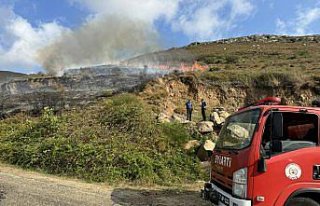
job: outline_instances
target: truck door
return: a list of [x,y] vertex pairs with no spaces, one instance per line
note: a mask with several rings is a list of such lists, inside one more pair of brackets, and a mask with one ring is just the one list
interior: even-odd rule
[[[296,183],[309,182],[313,182],[313,172],[315,163],[320,164],[319,159],[319,150],[316,154],[316,147],[319,143],[319,129],[318,116],[314,114],[293,112],[278,112],[277,116],[280,120],[274,121],[272,120],[274,115],[269,115],[264,128],[263,135],[261,139],[260,156],[265,166],[266,171],[258,171],[258,163],[254,172],[253,195],[254,199],[253,201],[254,205],[275,205],[275,203],[280,194],[291,185]],[[281,131],[276,132],[271,128],[281,126]]]

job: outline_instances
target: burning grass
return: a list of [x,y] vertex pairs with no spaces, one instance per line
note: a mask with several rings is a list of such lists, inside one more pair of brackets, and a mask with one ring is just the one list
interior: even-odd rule
[[60,116],[54,115],[53,111],[47,108],[39,118],[32,118],[21,114],[2,121],[0,123],[2,129],[0,133],[0,157],[1,161],[27,168],[39,170],[49,173],[77,177],[88,181],[109,182],[120,182],[127,181],[146,184],[159,184],[166,185],[174,183],[191,182],[201,178],[203,174],[195,157],[182,151],[181,142],[191,138],[186,129],[180,125],[158,125],[154,120],[152,112],[149,106],[135,96],[127,94],[116,96],[85,110],[78,110],[64,113]]

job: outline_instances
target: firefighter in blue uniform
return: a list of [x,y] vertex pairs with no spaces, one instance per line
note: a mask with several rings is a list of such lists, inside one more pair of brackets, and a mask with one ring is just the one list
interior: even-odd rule
[[204,99],[202,99],[201,102],[201,110],[203,121],[206,121],[206,109],[207,105]]
[[192,104],[190,100],[189,99],[186,103],[187,116],[187,120],[191,121],[192,116],[192,112],[193,108]]

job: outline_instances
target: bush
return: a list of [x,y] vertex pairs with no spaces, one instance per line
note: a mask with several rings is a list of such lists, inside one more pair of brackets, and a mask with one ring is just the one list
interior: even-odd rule
[[207,56],[205,57],[199,58],[199,60],[197,61],[204,62],[206,64],[223,64],[225,62],[223,58],[224,57],[218,56]]
[[184,126],[178,123],[165,123],[161,125],[162,134],[167,137],[170,141],[170,142],[179,147],[180,146],[184,143],[191,139],[191,137]]
[[290,86],[294,86],[300,83],[301,79],[298,78],[294,73],[284,72],[267,72],[259,75],[254,79],[254,83],[256,87],[263,88],[270,88],[279,87]]
[[309,56],[309,52],[306,50],[299,50],[298,52],[297,50],[297,55],[301,57],[307,58]]
[[225,63],[228,64],[235,64],[239,62],[239,57],[237,56],[226,56],[225,59]]
[[125,94],[127,95],[120,95],[110,99],[111,100],[107,100],[104,106],[104,110],[102,111],[100,120],[102,124],[106,125],[109,129],[118,130],[119,132],[123,132],[134,133],[138,135],[143,134],[149,134],[153,131],[154,119],[152,116],[151,110],[144,102],[133,95]]
[[239,58],[238,56],[230,55],[228,56],[206,56],[198,58],[198,61],[207,64],[235,64],[239,62]]
[[194,156],[190,156],[182,151],[180,145],[190,137],[184,127],[178,124],[169,124],[159,125],[154,122],[151,110],[144,102],[132,95],[125,94],[116,96],[90,109],[69,112],[60,116],[54,115],[53,111],[47,108],[43,112],[41,117],[32,119],[13,117],[0,122],[3,129],[0,133],[0,159],[5,162],[27,168],[40,170],[49,173],[77,177],[88,181],[109,182],[129,181],[138,183],[159,184],[166,185],[174,183],[188,182],[203,178],[203,172]]

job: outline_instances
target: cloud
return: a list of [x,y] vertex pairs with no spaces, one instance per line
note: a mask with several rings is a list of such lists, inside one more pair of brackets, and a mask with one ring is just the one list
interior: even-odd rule
[[19,16],[14,13],[11,7],[0,7],[0,68],[7,70],[13,70],[19,68],[32,72],[34,68],[40,66],[36,59],[37,54],[37,50],[51,43],[55,40],[67,29],[61,26],[57,22],[45,23],[41,24],[37,27],[33,27],[27,20]]
[[228,31],[236,26],[238,22],[244,20],[252,14],[254,7],[251,0],[147,0],[110,0],[106,1],[94,0],[69,0],[72,4],[76,4],[88,9],[92,12],[109,15],[119,15],[146,22],[152,25],[159,19],[165,20],[168,25],[176,32],[181,32],[193,40],[210,40],[219,38]]
[[316,8],[307,9],[306,11],[299,10],[297,13],[296,24],[297,25],[296,29],[296,33],[299,34],[305,34],[309,32],[310,32],[310,25],[319,20],[320,20],[320,7],[316,7]]
[[147,0],[149,1],[141,0],[108,0],[104,1],[98,0],[68,0],[73,4],[77,4],[81,6],[86,9],[88,9],[92,12],[100,14],[108,15],[115,16],[113,15],[120,16],[125,16],[131,19],[152,23],[160,18],[171,19],[176,13],[178,9],[179,3],[183,0]]
[[172,22],[171,22],[173,30],[182,32],[194,40],[211,40],[220,38],[224,36],[227,32],[236,27],[238,22],[242,21],[251,15],[254,9],[254,7],[251,1],[245,0],[221,0],[217,1],[209,0],[200,0],[196,1],[188,0],[183,2],[186,4],[182,10],[177,14]]
[[316,7],[306,9],[302,9],[300,8],[295,12],[295,16],[294,19],[289,20],[285,21],[279,18],[276,20],[276,24],[277,32],[282,34],[299,35],[304,35],[311,34],[315,32],[314,29],[316,27],[313,27],[314,24],[319,22],[320,20],[320,7],[318,6],[314,6]]

